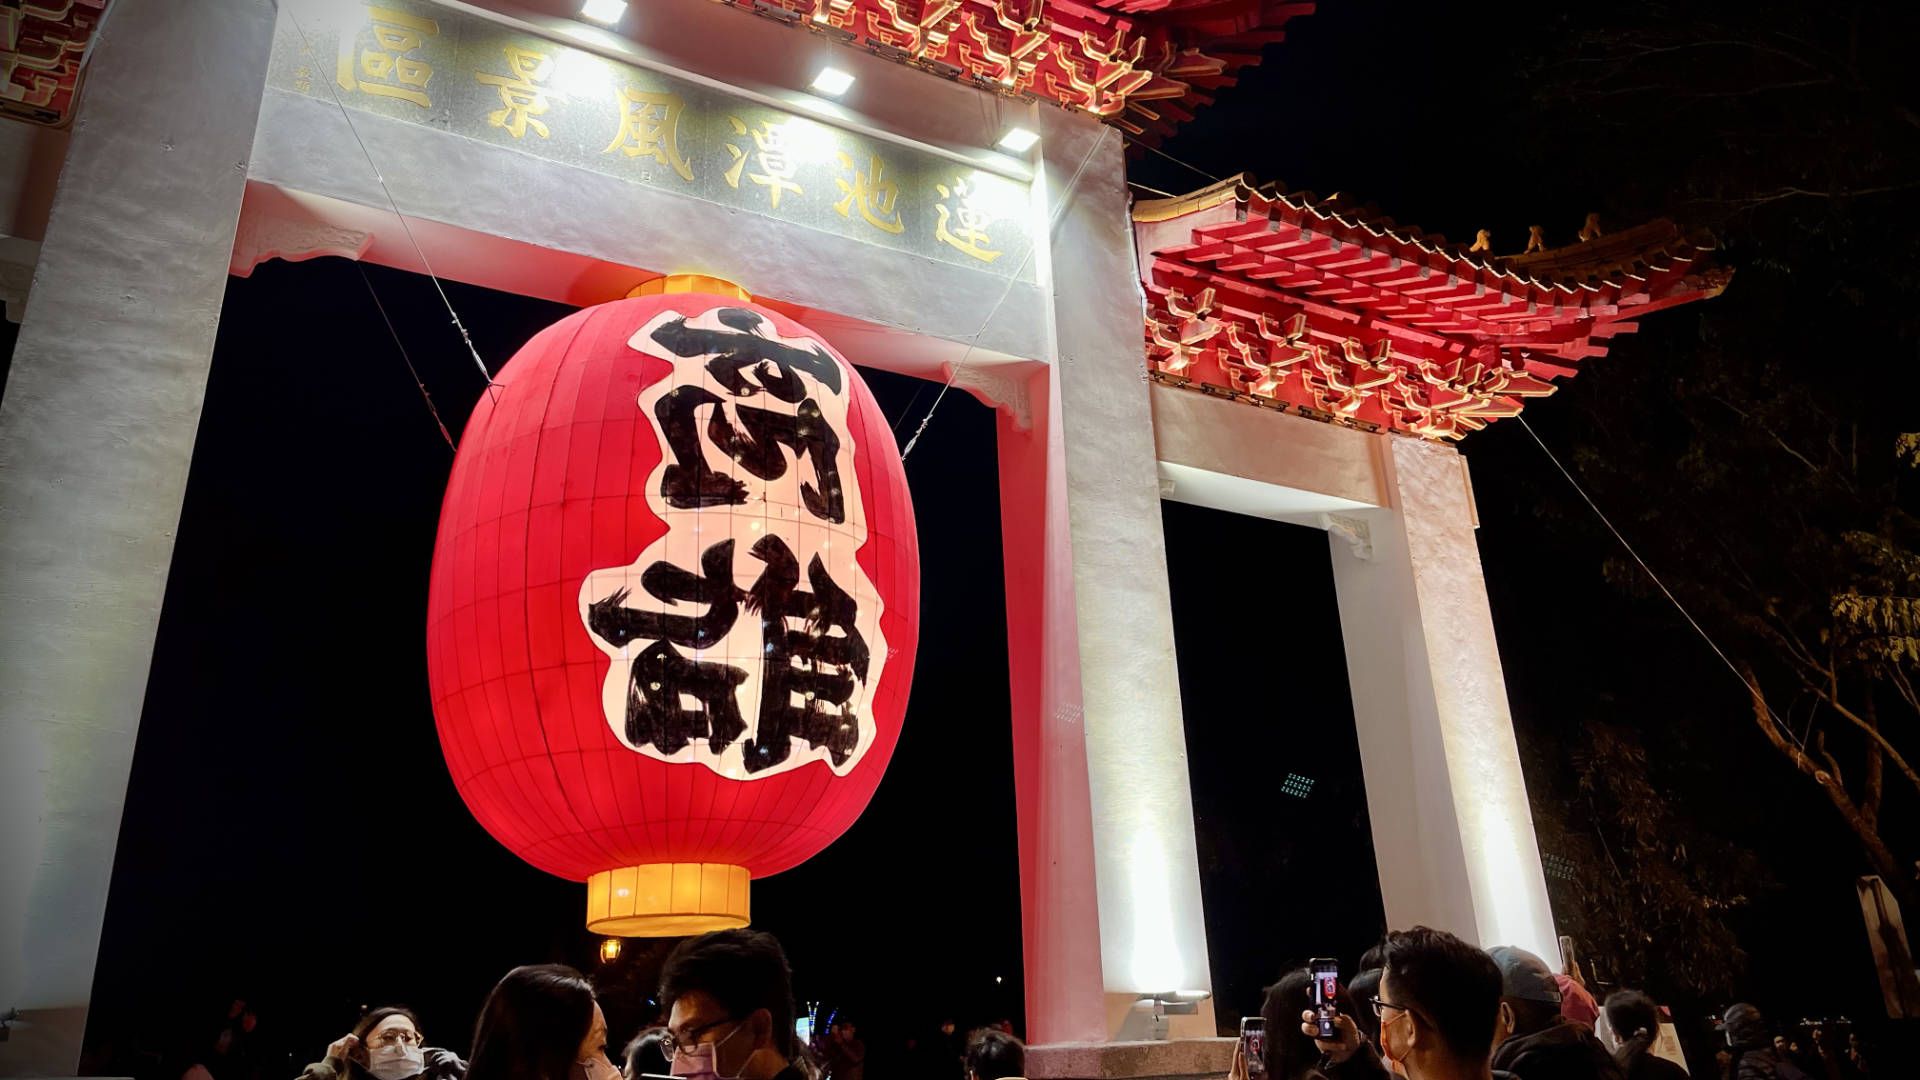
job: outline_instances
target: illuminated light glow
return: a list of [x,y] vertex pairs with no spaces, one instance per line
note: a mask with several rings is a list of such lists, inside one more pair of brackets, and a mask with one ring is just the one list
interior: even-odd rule
[[593,100],[604,98],[613,93],[613,82],[607,62],[595,54],[576,49],[559,49],[553,55],[553,72],[549,81],[553,88],[570,98]]
[[1038,143],[1040,136],[1035,132],[1024,127],[1016,126],[1009,129],[1001,138],[997,144],[998,148],[1009,153],[1024,154]]
[[600,957],[605,962],[615,961],[621,955],[623,944],[620,938],[610,936],[602,941],[600,949]]
[[1281,789],[1283,794],[1297,798],[1306,799],[1310,794],[1315,782],[1313,778],[1293,773],[1288,773],[1282,783]]
[[584,0],[580,14],[585,19],[608,26],[616,25],[625,15],[628,5],[626,0]]
[[832,67],[823,67],[809,85],[815,92],[825,96],[837,98],[844,94],[855,82],[855,76],[840,69]]
[[1129,972],[1132,991],[1152,993],[1174,990],[1183,986],[1185,974],[1178,942],[1175,934],[1172,902],[1168,891],[1169,869],[1163,839],[1149,828],[1136,837],[1126,854],[1132,927],[1130,935],[1131,961]]

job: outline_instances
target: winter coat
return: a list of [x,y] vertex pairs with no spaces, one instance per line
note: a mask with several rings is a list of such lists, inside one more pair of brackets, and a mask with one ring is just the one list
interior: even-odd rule
[[1558,1021],[1531,1035],[1509,1037],[1495,1051],[1492,1061],[1494,1069],[1513,1072],[1528,1080],[1624,1080],[1624,1072],[1591,1031],[1561,1017]]
[[[358,1062],[330,1055],[325,1060],[308,1065],[297,1080],[378,1080]],[[464,1080],[467,1066],[465,1062],[449,1050],[428,1047],[423,1050],[425,1069],[411,1080]]]

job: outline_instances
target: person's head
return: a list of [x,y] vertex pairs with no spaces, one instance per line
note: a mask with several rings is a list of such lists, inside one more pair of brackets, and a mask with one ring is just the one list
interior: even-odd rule
[[[1286,973],[1273,985],[1266,990],[1261,1012],[1267,1034],[1266,1045],[1266,1068],[1270,1080],[1290,1080],[1305,1073],[1319,1061],[1321,1054],[1311,1038],[1302,1031],[1301,1013],[1312,1006],[1311,995],[1312,975],[1307,968],[1299,968]],[[1353,999],[1343,986],[1336,992],[1336,1005],[1342,1013],[1354,1016]]]
[[1553,972],[1542,959],[1530,952],[1513,946],[1499,946],[1488,951],[1500,971],[1502,982],[1502,998],[1511,1015],[1510,1026],[1513,1037],[1524,1037],[1537,1033],[1559,1022],[1561,1015],[1561,994]]
[[663,970],[658,1000],[668,1011],[668,1038],[679,1074],[716,1076],[722,1079],[766,1080],[785,1068],[791,1052],[794,1012],[789,965],[779,941],[765,932],[740,929],[715,932],[682,942],[668,958]]
[[1364,952],[1359,959],[1358,970],[1362,971],[1377,970],[1384,967],[1386,946],[1385,939]]
[[669,1056],[662,1045],[667,1028],[657,1026],[642,1030],[627,1045],[624,1055],[623,1080],[634,1080],[644,1074],[668,1075],[670,1066]]
[[403,1080],[424,1071],[424,1039],[417,1016],[408,1008],[401,1006],[384,1006],[369,1011],[356,1023],[351,1032],[359,1041],[359,1049],[353,1056],[380,1080]]
[[584,1080],[604,1080],[615,1071],[605,1055],[606,1024],[588,981],[572,968],[562,965],[530,965],[512,969],[489,993],[476,1024],[467,1080]]
[[1768,1045],[1768,1037],[1766,1021],[1758,1008],[1748,1003],[1737,1003],[1727,1009],[1723,1017],[1723,1026],[1728,1045],[1737,1048],[1758,1048]]
[[852,1021],[843,1019],[834,1023],[832,1031],[836,1040],[845,1043],[849,1043],[853,1041],[856,1035],[856,1028]]
[[1404,1063],[1410,1074],[1416,1077],[1451,1071],[1486,1069],[1489,1064],[1502,987],[1500,970],[1488,954],[1447,932],[1420,926],[1388,935],[1384,967],[1380,985],[1380,1048],[1384,1057]]
[[965,1057],[965,1066],[968,1080],[1003,1080],[1010,1077],[1023,1077],[1025,1073],[1025,1047],[1016,1037],[994,1028],[986,1028],[974,1033],[969,1040]]
[[957,1028],[955,1021],[949,1017],[941,1021],[939,1028],[940,1033],[944,1036],[950,1036],[954,1034]]
[[1361,1007],[1348,1012],[1364,1037],[1377,1045],[1379,1032],[1379,1019],[1371,1008],[1364,1004],[1379,996],[1379,985],[1382,973],[1378,967],[1363,970],[1353,978],[1346,988],[1353,1002],[1361,1003]]
[[1623,1054],[1628,1057],[1638,1057],[1653,1041],[1660,1031],[1660,1013],[1654,1000],[1643,992],[1632,990],[1622,990],[1609,994],[1602,1007],[1609,1029],[1621,1045]]

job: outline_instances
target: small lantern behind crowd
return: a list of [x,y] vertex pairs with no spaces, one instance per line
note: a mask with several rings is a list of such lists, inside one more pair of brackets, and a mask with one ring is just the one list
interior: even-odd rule
[[918,557],[914,520],[900,455],[888,425],[856,370],[806,327],[736,296],[679,293],[636,297],[583,310],[540,332],[500,372],[464,430],[442,510],[431,577],[428,626],[430,688],[443,750],[458,791],[483,827],[535,867],[588,884],[588,928],[609,936],[681,935],[748,923],[748,880],[793,867],[836,839],[867,806],[899,738],[917,639]]

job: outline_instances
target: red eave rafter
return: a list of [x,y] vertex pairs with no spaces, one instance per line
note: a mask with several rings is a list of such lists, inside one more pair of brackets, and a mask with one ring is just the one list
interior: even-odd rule
[[1514,258],[1467,251],[1340,202],[1254,187],[1237,178],[1184,199],[1140,204],[1135,217],[1163,223],[1234,200],[1240,211],[1235,220],[1192,228],[1185,243],[1162,246],[1141,270],[1149,301],[1146,335],[1152,375],[1158,380],[1333,421],[1433,438],[1454,439],[1521,410],[1525,398],[1545,396],[1585,358],[1606,355],[1608,338],[1637,330],[1641,316],[1719,293],[1729,275],[1705,265],[1711,241],[1660,222]]
[[1010,96],[1046,99],[1069,109],[1093,113],[1148,145],[1158,144],[1198,108],[1211,102],[1210,92],[1233,85],[1235,73],[1260,61],[1262,47],[1283,40],[1285,23],[1315,10],[1308,0],[715,0],[720,3],[819,33],[931,72]]

